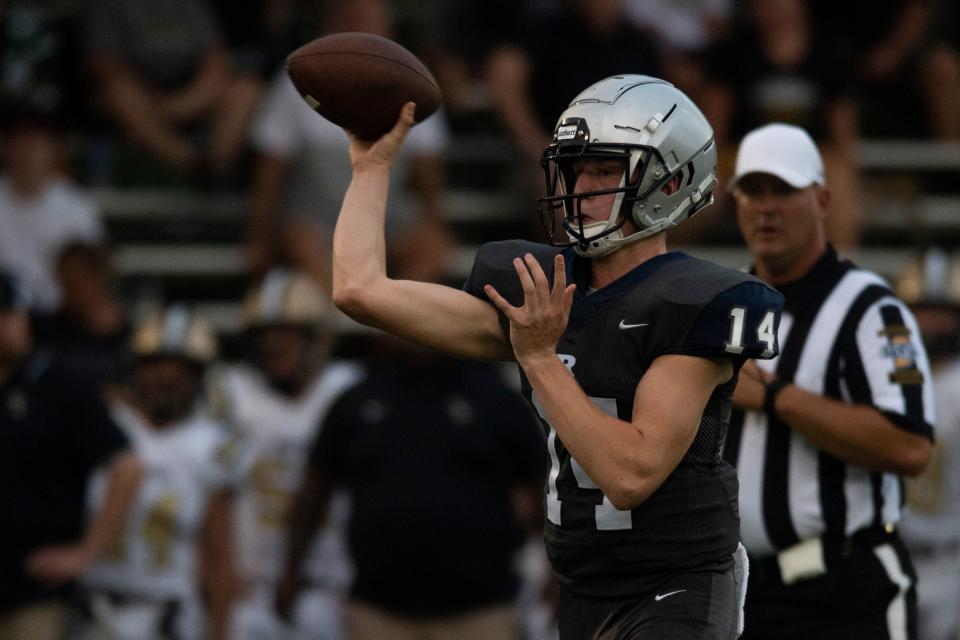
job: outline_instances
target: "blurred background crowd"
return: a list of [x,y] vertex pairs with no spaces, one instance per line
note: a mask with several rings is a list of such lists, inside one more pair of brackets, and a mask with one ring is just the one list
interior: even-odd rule
[[[331,234],[350,172],[344,133],[309,110],[282,70],[285,54],[317,36],[340,31],[367,31],[394,38],[419,55],[434,72],[444,93],[444,110],[413,129],[398,163],[388,213],[389,267],[396,276],[461,284],[479,243],[511,237],[543,238],[534,199],[543,187],[539,159],[558,115],[572,97],[594,81],[623,71],[665,77],[690,95],[713,124],[721,158],[715,205],[671,234],[671,243],[731,267],[747,264],[725,187],[741,135],[760,124],[777,120],[804,126],[823,149],[831,201],[829,240],[860,263],[897,281],[919,253],[935,247],[942,274],[954,273],[960,230],[960,5],[949,0],[820,1],[816,0],[146,0],[3,0],[0,4],[0,271],[0,370],[5,424],[27,418],[33,391],[75,377],[109,410],[114,427],[97,424],[100,409],[80,408],[95,445],[76,447],[77,434],[55,433],[1,471],[1,505],[37,513],[42,491],[25,488],[24,476],[61,472],[30,463],[53,441],[74,475],[45,489],[60,496],[67,485],[86,506],[87,519],[63,498],[64,512],[34,517],[48,537],[7,534],[0,589],[0,638],[6,615],[29,604],[65,603],[77,637],[134,637],[166,620],[168,636],[260,638],[337,636],[344,624],[373,639],[385,623],[391,637],[427,637],[421,628],[403,636],[382,611],[453,625],[435,637],[503,637],[495,625],[523,610],[523,638],[550,637],[550,589],[538,536],[539,492],[545,467],[528,411],[505,390],[491,414],[491,387],[514,384],[499,371],[441,360],[361,330],[329,305]],[[160,586],[122,577],[116,541],[95,559],[44,546],[91,533],[136,479],[129,535],[147,537],[139,570],[170,575]],[[482,633],[475,636],[456,626],[457,614],[479,611]],[[194,549],[182,556],[157,548],[165,534]],[[474,424],[467,447],[437,433]],[[128,446],[139,455],[140,465],[119,466],[113,453]],[[410,438],[398,439],[382,425],[393,424]],[[353,609],[338,604],[349,591]],[[956,288],[943,301],[960,302]],[[146,498],[154,474],[159,488]]]

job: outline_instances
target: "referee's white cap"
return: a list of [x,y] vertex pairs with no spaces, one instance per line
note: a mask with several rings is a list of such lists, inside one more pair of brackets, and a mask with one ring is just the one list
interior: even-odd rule
[[737,156],[734,176],[729,185],[731,190],[743,176],[753,173],[764,173],[774,175],[798,190],[815,184],[825,186],[824,169],[822,159],[815,143],[805,130],[796,126],[779,123],[773,123],[755,129],[746,134],[740,145]]

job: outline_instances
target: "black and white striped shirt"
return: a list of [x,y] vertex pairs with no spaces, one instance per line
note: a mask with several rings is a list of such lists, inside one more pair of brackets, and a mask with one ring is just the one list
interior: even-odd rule
[[[881,277],[840,258],[830,249],[803,279],[779,288],[786,300],[779,331],[780,356],[772,360],[757,361],[758,366],[808,391],[850,403],[873,405],[901,428],[932,437],[933,401],[929,365],[914,317]],[[741,539],[753,556],[768,555],[815,536],[842,539],[861,528],[898,522],[903,498],[901,480],[897,474],[874,472],[846,463],[821,450],[779,420],[758,412],[734,412],[724,454],[726,460],[737,467],[740,486]]]

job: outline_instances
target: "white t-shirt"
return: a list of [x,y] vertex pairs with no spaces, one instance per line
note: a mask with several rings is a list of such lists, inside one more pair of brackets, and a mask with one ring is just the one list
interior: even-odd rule
[[[283,213],[287,217],[309,217],[332,230],[345,192],[351,177],[347,136],[341,128],[322,117],[310,108],[296,90],[285,71],[281,70],[274,79],[255,118],[252,131],[252,144],[259,151],[291,160],[292,174],[289,179]],[[418,155],[440,155],[448,142],[448,131],[442,113],[437,113],[411,129],[391,172],[390,199],[388,207],[388,226],[398,227],[411,220],[417,214],[412,196],[405,184],[411,158]]]
[[91,199],[65,179],[54,180],[34,198],[24,199],[15,194],[8,178],[2,177],[0,181],[0,266],[14,273],[30,291],[34,308],[44,311],[53,311],[59,303],[60,293],[55,274],[56,261],[60,250],[72,241],[100,242],[104,235],[97,208]]
[[689,52],[702,50],[710,44],[710,34],[707,28],[707,21],[710,16],[728,17],[732,11],[732,0],[688,0],[681,2],[674,0],[628,0],[626,6],[627,14],[633,23],[643,28],[650,28],[659,38],[665,47],[669,49]]

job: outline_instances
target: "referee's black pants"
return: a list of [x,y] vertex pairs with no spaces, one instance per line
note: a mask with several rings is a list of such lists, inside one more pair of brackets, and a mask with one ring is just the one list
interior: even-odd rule
[[745,630],[740,640],[917,640],[916,575],[904,545],[895,532],[865,545],[858,545],[846,555],[829,564],[825,574],[788,585],[752,563],[745,608]]

